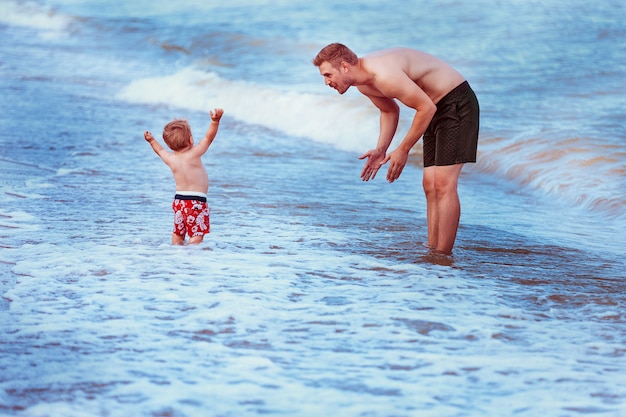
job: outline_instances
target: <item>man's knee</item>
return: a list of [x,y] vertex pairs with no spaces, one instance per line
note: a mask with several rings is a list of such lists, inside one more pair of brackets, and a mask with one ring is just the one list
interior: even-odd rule
[[448,176],[444,176],[440,175],[435,179],[433,188],[437,194],[447,193],[451,191],[456,190],[457,186],[457,182],[456,179]]
[[441,167],[438,168],[434,177],[434,187],[437,193],[443,193],[452,191],[456,191],[458,183],[458,179],[460,175],[462,164],[457,165]]
[[424,172],[422,183],[423,188],[427,198],[430,196],[435,196],[436,194],[435,178],[434,173],[431,169],[425,169]]

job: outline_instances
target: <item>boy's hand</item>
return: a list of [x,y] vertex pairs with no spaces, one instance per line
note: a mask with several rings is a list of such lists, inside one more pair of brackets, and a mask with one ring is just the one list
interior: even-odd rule
[[213,122],[219,122],[224,112],[223,109],[219,108],[217,108],[213,110],[215,111],[210,111],[210,116]]
[[155,139],[153,137],[152,135],[149,131],[146,131],[144,134],[144,139],[149,142]]

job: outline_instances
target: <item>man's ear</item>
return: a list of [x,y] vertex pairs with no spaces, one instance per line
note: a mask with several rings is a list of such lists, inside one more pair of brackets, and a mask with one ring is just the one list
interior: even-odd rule
[[345,61],[342,61],[340,65],[340,69],[344,72],[348,72],[350,68],[350,64]]

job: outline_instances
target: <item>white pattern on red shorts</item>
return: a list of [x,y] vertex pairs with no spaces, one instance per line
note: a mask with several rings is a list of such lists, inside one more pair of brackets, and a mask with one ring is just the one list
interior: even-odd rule
[[174,199],[172,206],[174,213],[174,228],[173,233],[179,236],[189,235],[190,237],[197,236],[202,236],[210,232],[210,211],[207,203],[195,200],[186,200]]

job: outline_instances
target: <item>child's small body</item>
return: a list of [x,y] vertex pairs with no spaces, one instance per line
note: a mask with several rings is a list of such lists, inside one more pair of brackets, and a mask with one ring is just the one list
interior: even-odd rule
[[172,235],[172,244],[181,245],[185,243],[185,234],[190,237],[189,244],[197,244],[202,242],[205,234],[210,233],[210,225],[209,208],[207,203],[208,181],[208,175],[201,159],[208,149],[217,134],[220,120],[223,114],[223,109],[216,109],[210,112],[212,122],[204,137],[195,146],[189,125],[185,120],[174,120],[166,125],[163,132],[163,140],[173,152],[168,151],[156,141],[149,131],[144,132],[144,139],[149,142],[155,152],[171,170],[176,184],[176,192],[172,206],[174,213],[174,229]]

